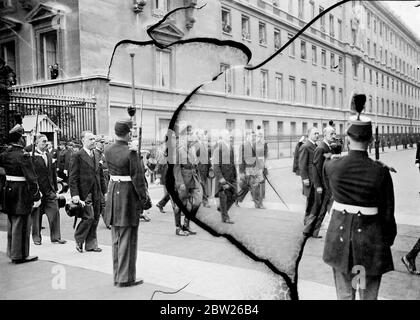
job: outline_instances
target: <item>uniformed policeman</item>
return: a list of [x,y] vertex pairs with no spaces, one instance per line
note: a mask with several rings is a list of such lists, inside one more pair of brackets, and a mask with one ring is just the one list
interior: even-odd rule
[[136,279],[136,266],[138,234],[139,218],[148,197],[145,181],[144,168],[141,164],[140,155],[135,151],[129,149],[128,143],[131,138],[132,120],[121,120],[116,122],[115,127],[116,142],[105,148],[105,157],[108,167],[110,178],[106,202],[104,219],[107,226],[112,226],[113,259],[114,285],[118,287],[127,287],[137,285],[144,282],[140,279]]
[[348,155],[338,159],[326,160],[324,167],[324,179],[333,196],[332,215],[326,236],[323,260],[333,268],[337,295],[338,299],[354,300],[357,288],[355,284],[359,285],[360,300],[377,300],[382,274],[394,270],[391,248],[397,232],[394,214],[394,198],[393,183],[388,167],[369,158],[367,151],[368,146],[372,138],[372,128],[371,119],[360,116],[366,100],[366,95],[355,95],[354,99],[358,116],[351,117],[347,133],[350,143],[350,150]]
[[[178,163],[174,164],[174,169],[175,188],[179,197],[186,209],[192,212],[197,211],[202,202],[203,193],[199,178],[197,169],[198,161],[194,144],[198,141],[195,141],[192,135],[192,127],[189,125],[181,131],[180,129],[179,147],[178,149],[179,159]],[[188,218],[184,216],[184,222],[182,226],[181,221],[181,209],[176,205],[175,201],[172,201],[176,228],[176,235],[181,236],[194,235],[197,233],[189,227],[190,222]]]
[[13,129],[9,131],[9,138],[10,144],[4,152],[0,156],[0,167],[4,168],[6,175],[6,182],[4,190],[4,203],[3,210],[8,215],[7,254],[13,263],[24,263],[34,261],[39,258],[35,256],[29,256],[29,245],[31,225],[31,211],[33,207],[37,208],[41,203],[40,199],[41,197],[38,186],[37,178],[29,152],[25,153],[23,149],[24,143],[22,137],[24,130],[21,125],[16,125]]

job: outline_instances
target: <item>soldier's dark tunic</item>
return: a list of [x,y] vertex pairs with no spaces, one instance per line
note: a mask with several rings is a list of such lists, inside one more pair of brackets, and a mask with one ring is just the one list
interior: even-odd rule
[[134,282],[136,279],[136,267],[138,230],[140,214],[143,212],[142,205],[147,197],[144,170],[137,152],[129,150],[128,143],[123,141],[117,141],[105,149],[105,158],[107,163],[110,176],[110,180],[108,188],[104,220],[106,224],[112,226],[113,259],[114,279],[114,284],[125,284]]
[[[7,255],[13,260],[19,260],[24,259],[29,256],[29,243],[31,224],[31,212],[34,201],[38,201],[40,198],[36,174],[29,154],[23,152],[23,147],[17,144],[11,144],[0,156],[0,167],[4,168],[7,178],[3,194],[4,200],[3,210],[8,216],[8,228]],[[27,181],[7,181],[14,180],[7,177],[19,177]]]
[[396,225],[394,215],[394,195],[392,179],[388,169],[381,164],[370,159],[367,152],[350,150],[349,155],[339,159],[327,160],[324,167],[326,184],[330,188],[334,201],[342,204],[370,208],[378,208],[376,215],[366,215],[361,212],[353,214],[345,210],[341,211],[335,210],[333,205],[333,211],[326,237],[323,258],[326,263],[333,267],[334,271],[346,275],[351,275],[353,266],[363,266],[368,277],[379,277],[383,274],[394,269],[390,246],[392,246],[396,235]]

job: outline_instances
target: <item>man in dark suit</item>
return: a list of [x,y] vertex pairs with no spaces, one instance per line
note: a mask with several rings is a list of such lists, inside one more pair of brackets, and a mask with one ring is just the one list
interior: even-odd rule
[[115,128],[115,133],[116,137],[115,142],[105,149],[105,156],[108,166],[110,176],[109,191],[106,202],[105,213],[104,219],[106,224],[110,225],[112,230],[114,285],[118,287],[127,287],[137,285],[144,282],[140,279],[136,279],[137,244],[139,220],[145,206],[148,196],[146,185],[146,180],[144,170],[140,156],[136,150],[130,150],[128,143],[131,138],[132,121],[128,120],[116,121]]
[[228,212],[235,201],[236,197],[236,193],[237,179],[234,152],[230,142],[229,132],[227,130],[223,130],[221,134],[221,139],[216,146],[213,156],[213,169],[215,173],[216,184],[215,187],[216,192],[215,197],[220,198],[220,205],[219,209],[221,213],[222,222],[231,224],[235,223],[230,218]]
[[313,183],[315,191],[315,197],[310,216],[308,218],[303,232],[305,236],[311,236],[315,238],[321,238],[319,234],[322,222],[328,209],[328,204],[330,203],[331,195],[324,184],[323,177],[323,167],[326,157],[324,155],[334,153],[330,145],[334,142],[336,135],[335,127],[327,126],[323,131],[324,138],[315,149],[313,161]]
[[[350,150],[348,155],[338,159],[326,160],[324,167],[326,185],[330,188],[333,198],[332,215],[326,236],[323,259],[333,270],[338,300],[355,300],[357,284],[361,300],[377,300],[382,274],[394,270],[391,248],[394,242],[397,232],[394,214],[394,197],[393,184],[389,168],[384,165],[369,158],[367,150],[369,142],[373,139],[372,134],[372,124],[370,119],[359,115],[350,117],[350,125],[347,132],[350,142]],[[360,110],[359,105],[364,106],[366,95],[356,95],[354,99],[356,108]]]
[[304,136],[302,136],[296,145],[293,156],[294,157],[293,166],[293,171],[296,175],[300,175],[299,168],[299,152],[300,148],[304,143],[306,139],[306,137]]
[[309,216],[315,199],[314,181],[313,174],[313,161],[314,153],[318,139],[319,135],[319,129],[313,127],[308,130],[308,138],[306,142],[300,147],[299,152],[299,170],[303,185],[303,194],[307,197],[305,213],[304,224],[306,225]]
[[69,185],[73,203],[81,202],[84,207],[84,216],[82,220],[78,225],[75,231],[76,250],[83,253],[83,243],[86,251],[101,252],[102,250],[98,247],[97,240],[97,228],[100,216],[101,200],[106,192],[106,188],[102,169],[99,157],[92,151],[95,147],[95,135],[89,131],[84,131],[82,134],[82,141],[83,145],[82,149],[73,154],[70,165]]
[[41,233],[42,215],[45,214],[48,219],[50,230],[50,239],[52,243],[61,244],[65,244],[66,240],[61,240],[60,223],[60,218],[57,197],[57,175],[56,166],[53,162],[51,153],[47,152],[47,137],[42,134],[37,136],[33,162],[34,168],[38,177],[39,188],[42,195],[40,207],[33,210],[32,215],[32,237],[35,245],[41,245],[42,238]]
[[4,197],[3,212],[7,214],[7,256],[11,259],[12,263],[24,263],[34,261],[39,258],[35,256],[29,256],[30,242],[31,214],[32,207],[37,207],[41,204],[37,178],[30,155],[22,149],[25,143],[22,137],[24,130],[21,125],[17,125],[13,129],[9,131],[9,145],[0,155],[0,167],[4,167],[6,178],[4,193],[0,196]]
[[161,213],[165,213],[164,208],[169,201],[170,200],[170,196],[166,188],[166,177],[168,169],[168,165],[166,157],[166,144],[167,143],[163,142],[156,152],[157,167],[156,168],[157,176],[159,180],[160,185],[162,185],[164,193],[164,195],[160,201],[156,204]]
[[71,152],[64,141],[61,141],[59,146],[60,150],[59,151],[57,164],[58,168],[58,177],[60,177],[64,182],[68,183],[69,166],[71,157]]

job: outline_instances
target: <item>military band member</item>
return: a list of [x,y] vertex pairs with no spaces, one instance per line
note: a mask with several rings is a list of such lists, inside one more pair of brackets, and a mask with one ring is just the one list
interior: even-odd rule
[[[377,299],[382,275],[394,269],[391,249],[397,232],[394,214],[394,198],[393,183],[388,167],[369,158],[367,151],[368,145],[372,138],[372,125],[370,119],[359,115],[350,117],[351,126],[346,130],[350,141],[350,150],[348,155],[338,159],[326,160],[324,168],[326,184],[330,188],[333,197],[332,214],[326,237],[323,259],[333,270],[338,299],[355,299],[356,291],[353,280],[357,273],[363,278],[359,283],[360,300],[372,300]],[[366,99],[366,95],[355,95],[354,99],[357,112],[362,112]]]
[[32,161],[29,153],[24,152],[23,147],[25,144],[22,137],[24,130],[21,125],[17,125],[13,129],[9,131],[9,138],[10,144],[3,153],[0,154],[0,167],[4,168],[6,175],[6,181],[4,189],[4,200],[3,211],[8,215],[7,228],[7,254],[13,263],[22,263],[34,261],[39,258],[35,256],[29,256],[30,242],[31,218],[31,212],[33,207],[38,207],[41,203],[40,199],[41,197],[38,186],[37,176],[33,167]]
[[303,193],[307,199],[305,212],[304,223],[306,225],[314,203],[315,199],[315,194],[313,172],[313,163],[314,153],[318,139],[319,135],[319,129],[313,127],[308,130],[308,137],[306,142],[300,147],[299,154],[299,167],[300,175],[302,180],[303,188]]
[[[197,211],[202,201],[202,188],[198,177],[197,166],[198,161],[196,157],[194,145],[197,141],[194,141],[192,133],[192,128],[189,124],[184,130],[180,130],[179,145],[178,151],[179,157],[178,163],[174,164],[174,169],[175,188],[179,197],[186,209],[192,212]],[[185,215],[183,224],[181,224],[181,209],[176,205],[175,201],[172,201],[174,214],[175,217],[176,235],[181,236],[196,235],[195,231],[191,230],[189,220]]]
[[61,239],[60,224],[60,218],[57,193],[57,172],[56,167],[53,161],[51,153],[47,152],[47,137],[41,133],[36,139],[36,146],[34,154],[33,163],[35,171],[38,177],[39,188],[42,195],[40,207],[33,210],[32,215],[32,237],[35,245],[41,245],[42,240],[41,233],[42,216],[45,214],[48,219],[50,230],[50,239],[52,243],[60,244],[64,244],[67,242]]
[[140,155],[133,149],[129,150],[129,142],[131,138],[132,121],[128,120],[121,120],[116,122],[115,127],[115,142],[105,148],[105,156],[108,166],[110,176],[105,211],[105,223],[111,226],[112,234],[112,246],[114,285],[118,287],[125,287],[137,285],[144,282],[140,279],[136,279],[136,266],[138,233],[139,219],[148,196],[147,195],[146,182],[144,168],[141,163]]
[[84,213],[85,217],[81,221],[76,228],[74,236],[76,243],[76,250],[82,253],[84,244],[86,251],[99,252],[103,251],[98,247],[97,238],[97,228],[99,220],[101,207],[101,202],[102,198],[106,192],[106,188],[102,169],[99,158],[93,150],[95,147],[95,135],[89,131],[83,131],[82,138],[83,148],[72,155],[70,167],[69,185],[73,203],[81,202],[84,207]]
[[229,131],[223,130],[221,134],[221,139],[216,146],[213,155],[212,163],[215,174],[215,179],[216,183],[215,187],[216,192],[215,197],[220,199],[220,205],[218,209],[221,213],[221,218],[223,223],[233,224],[234,223],[230,218],[228,212],[235,201],[237,192],[236,188],[237,186],[237,178],[234,151],[230,143]]
[[313,161],[313,181],[315,192],[315,197],[310,216],[308,218],[304,230],[304,235],[315,238],[322,238],[319,234],[323,220],[327,211],[328,205],[330,201],[331,195],[328,189],[325,187],[323,179],[323,166],[326,159],[324,155],[334,153],[331,146],[335,139],[336,135],[335,128],[331,126],[327,126],[323,131],[324,138],[315,149]]

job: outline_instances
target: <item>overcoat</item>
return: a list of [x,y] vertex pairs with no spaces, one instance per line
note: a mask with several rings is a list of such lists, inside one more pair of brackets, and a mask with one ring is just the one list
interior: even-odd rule
[[215,197],[218,197],[219,193],[222,189],[222,184],[218,181],[224,178],[230,185],[233,193],[236,193],[237,178],[237,174],[235,164],[235,160],[233,148],[223,142],[219,142],[216,147],[213,156],[213,166],[215,174],[215,182],[216,180],[215,189]]
[[147,197],[147,191],[144,166],[142,164],[143,162],[135,151],[130,150],[127,142],[121,141],[117,141],[105,148],[104,153],[110,176],[130,176],[132,181],[116,181],[110,180],[108,187],[107,198],[105,208],[104,220],[106,225],[110,225],[118,227],[133,227],[138,226],[140,215],[142,212],[142,206]]
[[309,179],[311,185],[307,186],[303,185],[303,194],[308,197],[309,196],[313,181],[313,161],[314,153],[316,145],[308,140],[300,147],[299,152],[299,172],[302,180]]
[[377,207],[379,212],[375,215],[366,215],[360,211],[354,214],[344,211],[333,210],[326,236],[323,258],[325,262],[342,273],[350,274],[353,266],[363,266],[367,275],[374,276],[383,274],[394,269],[391,250],[397,231],[394,215],[394,197],[393,184],[389,169],[382,164],[371,159],[366,151],[358,151],[350,150],[349,155],[338,159],[326,160],[324,167],[325,185],[329,186],[333,196],[334,201],[344,204],[366,207]]

